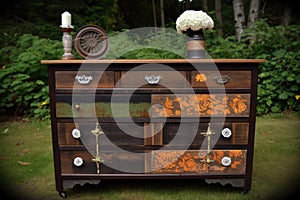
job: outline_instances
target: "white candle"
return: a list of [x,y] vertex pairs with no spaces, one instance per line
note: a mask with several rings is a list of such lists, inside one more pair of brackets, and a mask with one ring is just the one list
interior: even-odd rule
[[70,27],[71,25],[71,15],[70,13],[66,11],[67,12],[62,13],[61,18],[61,26],[64,27]]

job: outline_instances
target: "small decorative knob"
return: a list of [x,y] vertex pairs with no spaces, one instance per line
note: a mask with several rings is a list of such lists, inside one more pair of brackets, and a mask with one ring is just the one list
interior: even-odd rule
[[229,157],[223,157],[221,161],[222,165],[227,167],[228,166],[231,164],[231,158]]
[[80,105],[79,104],[75,104],[74,108],[76,109],[74,110],[79,110],[80,109]]
[[76,157],[75,159],[74,157],[73,164],[77,167],[78,167],[82,166],[84,161],[83,160],[81,157]]
[[223,137],[228,138],[232,135],[232,133],[230,129],[229,128],[225,128],[221,131],[223,132],[221,133]]
[[80,138],[81,134],[80,135],[80,130],[76,129],[74,129],[73,128],[72,133],[73,138],[77,139]]

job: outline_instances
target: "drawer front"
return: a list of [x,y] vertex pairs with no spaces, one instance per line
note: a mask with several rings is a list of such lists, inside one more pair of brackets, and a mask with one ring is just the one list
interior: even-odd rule
[[152,107],[152,111],[151,116],[154,117],[201,117],[222,116],[226,115],[228,117],[248,117],[250,113],[250,94],[225,94],[227,95],[219,94],[195,94],[197,95],[183,94],[172,95],[164,94],[158,94],[160,95],[153,94],[151,101]]
[[55,82],[56,88],[87,88],[110,88],[114,87],[114,72],[112,71],[78,71],[80,72],[74,71],[56,71],[55,74]]
[[130,71],[128,72],[124,71],[120,74],[122,74],[121,78],[116,85],[116,87],[133,88],[141,87],[142,88],[152,88],[150,87],[159,88],[165,87],[168,88],[184,88],[187,86],[186,73],[187,72],[179,71]]
[[[149,117],[148,112],[151,106],[150,99],[151,99],[150,95],[135,95],[131,96],[125,95],[114,95],[113,104],[112,101],[111,95],[95,95],[97,96],[84,95],[73,97],[70,95],[56,95],[56,117],[62,118],[79,117],[108,117],[106,118],[115,117]],[[130,103],[128,104],[129,99],[130,99]],[[111,110],[113,105],[113,111]]]
[[222,87],[229,88],[235,88],[250,89],[251,87],[251,71],[218,71],[220,72],[212,71],[206,71],[200,72],[194,71],[192,72],[191,83],[192,87],[199,88],[218,88]]
[[[202,133],[206,132],[208,127],[208,123],[201,123],[183,122],[181,123],[153,123],[150,125],[147,123],[137,123],[135,127],[128,123],[118,123],[118,125],[114,123],[100,123],[99,127],[104,133],[106,137],[100,136],[100,143],[101,149],[110,148],[111,145],[116,145],[124,149],[131,151],[135,149],[139,146],[155,147],[168,145],[169,148],[179,148],[183,146],[190,145],[190,149],[198,149],[203,144],[205,137]],[[91,133],[95,128],[95,123],[78,123],[75,127],[75,123],[57,123],[58,131],[58,142],[60,146],[77,145],[85,145],[88,149],[93,148],[94,150],[95,136]],[[211,137],[211,141],[220,146],[229,145],[247,145],[248,141],[249,123],[243,122],[236,122],[230,123],[228,122],[224,124],[215,123],[210,125],[210,128],[213,133]],[[177,142],[172,146],[170,145],[175,136]],[[196,134],[194,138],[193,132]]]
[[[73,104],[72,101],[72,96],[57,96],[56,105],[56,117],[94,117],[95,115],[98,117],[154,117],[204,117],[217,116],[238,117],[249,117],[250,111],[250,105],[251,94],[229,94],[225,95],[221,94],[198,94],[194,95],[186,94],[177,94],[176,96],[171,94],[153,94],[151,95],[134,95],[130,97],[130,102],[128,105],[128,96],[124,95],[114,96],[113,104],[110,95],[97,95],[96,97],[90,96],[73,97]],[[112,112],[112,104],[115,112]],[[96,101],[94,102],[90,102],[88,101]]]
[[192,173],[205,174],[245,174],[246,162],[246,150],[212,150],[208,155],[206,151],[187,150],[189,151],[177,150],[172,151],[167,150],[165,151],[154,151],[146,158],[145,162],[145,166],[147,171],[153,171],[150,173],[158,173],[171,174],[175,173],[184,174]]
[[[144,133],[143,128],[135,129],[127,123],[119,123],[118,125],[114,123],[102,123],[97,127],[102,130],[105,136],[100,135],[99,140],[99,144],[101,148],[109,148],[111,144],[115,145],[120,146],[125,149],[130,149],[130,146],[139,145],[144,145],[144,137],[143,139]],[[95,137],[91,132],[96,129],[95,123],[78,123],[75,127],[75,123],[58,123],[58,141],[60,146],[73,145],[85,145],[89,148],[94,148],[95,141]],[[142,127],[143,123],[138,124],[138,126]],[[126,133],[126,132],[130,132],[130,135]]]
[[[189,149],[199,149],[203,144],[203,142],[207,142],[203,133],[207,132],[208,124],[204,123],[196,124],[198,123],[166,123],[163,129],[163,145],[169,145],[170,147],[170,142],[176,137],[176,141],[178,141],[174,147],[174,149],[176,145],[179,149],[181,145],[192,144]],[[213,134],[210,139],[212,143],[219,146],[234,145],[248,145],[249,123],[243,122],[235,122],[231,123],[227,122],[224,124],[217,124],[219,123],[210,124],[210,128]],[[188,136],[195,132],[196,130],[196,134],[194,138],[191,143],[191,139]]]
[[[130,153],[112,152],[101,152],[100,155],[104,162],[100,164],[100,173],[105,174],[110,174],[127,173],[126,171],[144,172],[144,157],[143,153],[134,154]],[[61,161],[61,174],[72,174],[74,175],[79,174],[97,174],[97,164],[92,160],[96,157],[86,151],[60,151]],[[124,171],[119,170],[124,168]],[[75,166],[74,161],[76,164]]]

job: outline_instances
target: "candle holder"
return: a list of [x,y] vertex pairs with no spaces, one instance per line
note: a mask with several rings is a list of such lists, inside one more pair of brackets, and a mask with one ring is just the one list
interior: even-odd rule
[[63,33],[62,40],[63,45],[64,49],[64,54],[62,55],[62,59],[75,59],[75,57],[72,53],[72,38],[71,34],[70,34],[73,29],[73,26],[66,27],[62,27],[61,25],[61,29]]

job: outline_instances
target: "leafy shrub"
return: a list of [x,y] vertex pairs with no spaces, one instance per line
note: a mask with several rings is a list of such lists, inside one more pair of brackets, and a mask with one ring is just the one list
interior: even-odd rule
[[288,26],[269,26],[265,21],[261,20],[255,24],[254,28],[245,30],[241,42],[237,44],[235,37],[231,36],[224,39],[210,34],[215,38],[208,41],[210,48],[208,49],[213,58],[257,58],[264,59],[267,61],[261,64],[260,63],[258,85],[257,114],[276,113],[288,110],[300,110],[300,108],[295,97],[300,94],[300,39],[299,41],[300,30],[299,26],[294,25]]
[[33,116],[39,118],[44,118],[49,116],[49,100],[47,67],[39,63],[43,59],[56,59],[63,54],[63,50],[61,42],[45,39],[40,39],[36,36],[29,34],[25,34],[20,36],[15,46],[9,46],[1,49],[0,52],[2,64],[2,67],[0,75],[0,112],[8,115],[12,114],[17,115],[24,115]]

